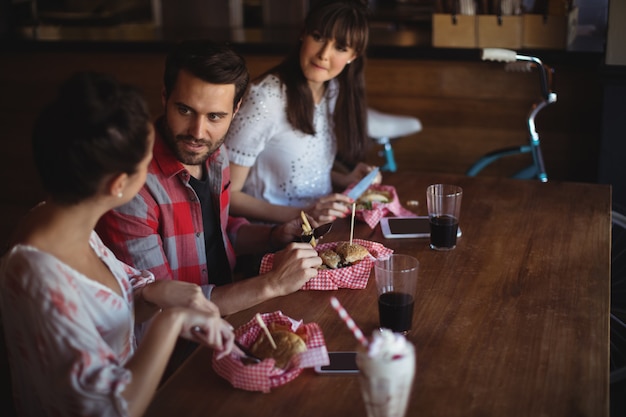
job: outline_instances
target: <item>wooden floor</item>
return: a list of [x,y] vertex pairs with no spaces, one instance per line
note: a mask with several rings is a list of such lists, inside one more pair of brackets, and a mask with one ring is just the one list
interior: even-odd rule
[[[538,75],[534,73],[508,73],[501,64],[477,61],[453,61],[370,59],[366,67],[368,106],[384,112],[416,116],[422,123],[424,129],[420,133],[395,140],[393,146],[399,170],[463,173],[481,155],[496,148],[527,143],[525,120],[531,105],[539,93]],[[2,249],[16,220],[30,207],[43,198],[30,153],[30,138],[33,121],[40,110],[53,96],[60,82],[77,70],[93,70],[111,73],[121,80],[135,84],[143,90],[154,116],[161,112],[160,94],[164,55],[158,52],[120,52],[102,51],[30,52],[0,51],[0,117],[3,133],[0,137],[0,244]],[[545,109],[537,119],[537,129],[541,137],[548,174],[553,179],[572,181],[595,182],[601,126],[601,89],[596,68],[589,65],[555,65],[558,102]],[[279,61],[279,56],[246,56],[251,75],[255,76]],[[509,175],[515,167],[527,164],[530,160],[525,157],[518,161],[512,160],[488,170],[484,175]],[[368,157],[368,162],[381,165],[380,146],[374,145]]]

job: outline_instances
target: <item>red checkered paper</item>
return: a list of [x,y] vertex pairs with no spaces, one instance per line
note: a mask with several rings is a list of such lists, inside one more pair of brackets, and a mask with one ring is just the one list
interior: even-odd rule
[[[384,191],[388,193],[392,196],[391,202],[387,203],[378,202],[376,201],[372,202],[372,210],[361,210],[357,209],[355,213],[355,218],[368,224],[371,229],[374,229],[381,219],[391,213],[396,216],[409,217],[417,217],[417,214],[404,208],[400,202],[396,192],[395,187],[388,185],[382,185],[372,185],[367,189],[378,191]],[[350,191],[351,187],[344,191],[344,194]]]
[[[394,253],[392,249],[387,248],[380,243],[358,239],[353,239],[353,243],[359,244],[365,247],[369,251],[370,256],[352,266],[335,269],[319,269],[317,275],[306,283],[301,290],[336,290],[340,288],[358,289],[362,289],[366,288],[372,267],[375,259],[385,258]],[[261,263],[260,270],[261,274],[268,272],[272,269],[273,265],[274,254],[266,254],[263,258]],[[339,242],[331,242],[317,245],[315,249],[319,252],[329,249],[334,249]]]
[[[321,328],[315,323],[304,324],[285,315],[280,310],[272,313],[261,314],[262,319],[268,326],[272,323],[287,326],[305,340],[307,350],[295,356],[285,370],[276,368],[274,359],[266,359],[257,364],[244,364],[241,359],[234,353],[219,360],[213,354],[212,365],[216,373],[231,383],[233,387],[249,391],[257,391],[268,393],[271,389],[285,384],[296,378],[304,368],[312,368],[318,365],[322,366],[330,364],[328,354]],[[249,349],[263,331],[254,317],[247,323],[235,330],[235,338],[243,346]]]

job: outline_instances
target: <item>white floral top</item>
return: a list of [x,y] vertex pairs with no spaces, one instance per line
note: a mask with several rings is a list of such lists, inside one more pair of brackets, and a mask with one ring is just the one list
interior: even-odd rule
[[313,121],[316,135],[307,135],[293,128],[287,120],[286,111],[286,89],[275,75],[269,75],[257,84],[252,85],[231,125],[225,141],[229,154],[230,162],[251,168],[242,191],[257,198],[273,204],[300,207],[307,206],[319,198],[332,192],[331,172],[337,149],[333,127],[332,116],[337,98],[338,86],[335,80],[331,81],[323,99],[315,108]]
[[111,251],[104,246],[94,231],[90,239],[90,246],[113,273],[122,291],[123,298],[110,289],[76,271],[50,254],[26,245],[16,245],[4,256],[0,265],[0,305],[12,376],[13,388],[18,414],[25,416],[127,416],[127,404],[121,394],[131,379],[131,373],[123,366],[135,351],[133,290],[155,280],[150,272],[141,272],[117,260]]

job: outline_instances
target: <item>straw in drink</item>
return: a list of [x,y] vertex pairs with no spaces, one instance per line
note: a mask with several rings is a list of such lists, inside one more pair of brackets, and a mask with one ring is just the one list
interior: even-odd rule
[[331,304],[337,312],[347,326],[352,332],[355,337],[364,347],[368,347],[368,342],[361,330],[357,326],[353,320],[349,315],[345,309],[340,303],[336,297],[331,297]]

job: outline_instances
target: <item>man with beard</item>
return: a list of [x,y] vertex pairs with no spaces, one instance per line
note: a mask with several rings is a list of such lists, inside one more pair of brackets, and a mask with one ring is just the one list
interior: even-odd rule
[[[171,279],[195,283],[201,286],[206,297],[218,305],[223,315],[245,309],[271,298],[292,293],[317,274],[317,268],[322,262],[310,244],[292,243],[301,233],[301,218],[275,226],[248,223],[246,219],[229,216],[230,186],[229,162],[223,142],[231,122],[238,110],[250,79],[243,58],[227,47],[206,41],[187,41],[176,46],[166,59],[162,97],[164,113],[155,123],[156,138],[146,184],[134,199],[104,216],[96,228],[102,239],[120,259],[138,268],[149,270],[159,279]],[[249,279],[233,281],[236,256],[273,251],[285,247],[276,253],[273,271]]]

